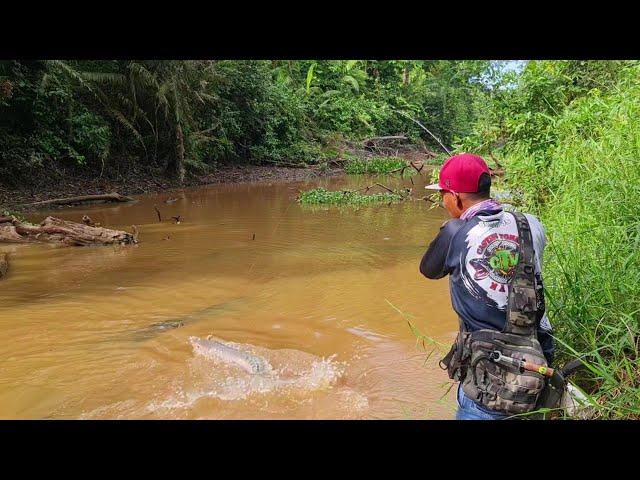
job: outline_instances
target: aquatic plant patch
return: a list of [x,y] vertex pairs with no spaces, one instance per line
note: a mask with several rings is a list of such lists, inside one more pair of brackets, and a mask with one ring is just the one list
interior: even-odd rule
[[298,198],[299,203],[310,205],[328,204],[339,205],[360,205],[376,203],[385,203],[398,201],[402,200],[402,195],[390,192],[370,194],[365,194],[355,191],[350,190],[340,191],[330,191],[323,188],[312,189],[301,193]]

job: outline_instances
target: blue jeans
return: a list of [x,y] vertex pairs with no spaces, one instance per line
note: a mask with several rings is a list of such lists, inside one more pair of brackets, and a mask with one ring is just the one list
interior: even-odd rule
[[460,384],[459,384],[457,395],[458,408],[456,414],[456,420],[501,420],[507,418],[509,415],[491,411],[479,405],[464,394]]

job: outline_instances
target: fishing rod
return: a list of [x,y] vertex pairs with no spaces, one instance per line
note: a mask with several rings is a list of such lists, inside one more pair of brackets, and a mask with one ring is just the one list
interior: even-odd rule
[[[451,153],[438,138],[419,121],[411,117],[407,114],[403,112],[390,107],[392,111],[393,111],[407,118],[412,121],[418,125],[429,134],[432,138],[436,140],[436,141],[449,156]],[[437,207],[444,208],[442,204],[431,199],[427,197],[423,197],[424,200],[431,202]]]
[[429,134],[432,138],[436,140],[437,142],[444,150],[448,155],[451,155],[451,153],[437,137],[420,122],[417,120],[411,117],[407,114],[401,111],[391,108],[391,110],[407,118],[412,121],[418,125]]

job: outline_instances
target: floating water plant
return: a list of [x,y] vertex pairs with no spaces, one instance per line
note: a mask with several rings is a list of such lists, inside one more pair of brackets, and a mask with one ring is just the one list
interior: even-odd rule
[[364,194],[357,191],[348,190],[340,191],[329,191],[323,188],[319,188],[303,192],[298,196],[298,200],[301,204],[314,205],[324,204],[343,205],[359,205],[377,203],[388,203],[402,200],[403,197],[399,194],[390,192],[370,194]]

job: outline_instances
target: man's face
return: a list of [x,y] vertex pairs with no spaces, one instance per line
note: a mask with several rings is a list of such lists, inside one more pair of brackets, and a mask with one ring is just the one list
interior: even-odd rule
[[440,190],[440,194],[442,199],[442,203],[444,207],[452,218],[459,218],[463,212],[461,202],[458,194],[455,192],[447,190]]

